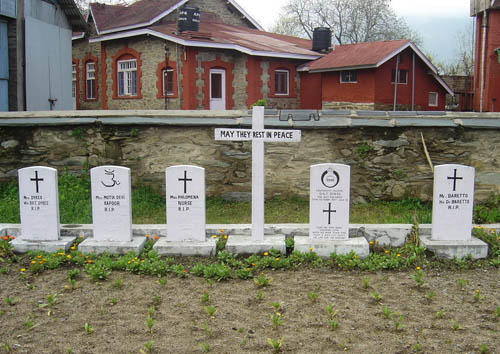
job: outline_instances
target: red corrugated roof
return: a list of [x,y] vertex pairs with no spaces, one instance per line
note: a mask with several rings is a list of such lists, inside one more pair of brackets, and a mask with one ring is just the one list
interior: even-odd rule
[[255,51],[319,56],[317,52],[312,52],[312,41],[305,39],[265,32],[241,26],[231,25],[215,22],[208,22],[202,18],[200,25],[199,32],[186,32],[177,34],[177,28],[176,24],[159,25],[148,27],[153,31],[187,41],[205,42],[214,43],[235,45]]
[[394,40],[392,41],[385,41],[361,43],[336,46],[334,50],[324,57],[305,65],[310,71],[326,70],[330,69],[335,70],[335,69],[363,67],[375,67],[402,48],[410,44],[409,40]]
[[118,5],[109,5],[97,3],[91,3],[90,6],[97,28],[99,32],[125,27],[133,26],[147,23],[171,8],[181,1],[178,0],[139,0],[128,6]]

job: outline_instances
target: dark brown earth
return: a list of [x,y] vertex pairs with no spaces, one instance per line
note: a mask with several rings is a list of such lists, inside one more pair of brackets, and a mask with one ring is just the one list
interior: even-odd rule
[[[192,276],[182,279],[168,276],[166,286],[159,285],[158,278],[114,272],[108,281],[95,283],[85,276],[79,279],[75,290],[67,291],[67,269],[47,271],[37,277],[28,276],[22,281],[18,265],[6,265],[9,270],[8,274],[0,274],[0,350],[7,351],[9,345],[13,353],[68,353],[71,348],[73,353],[142,353],[144,343],[154,340],[153,353],[203,353],[202,343],[208,344],[212,353],[272,353],[266,338],[283,338],[282,353],[329,353],[346,351],[353,353],[413,353],[420,343],[422,353],[480,353],[481,345],[485,344],[488,353],[500,353],[500,319],[495,318],[494,311],[500,304],[500,270],[493,268],[472,270],[426,273],[426,285],[420,290],[408,272],[384,272],[378,273],[342,272],[325,269],[265,272],[274,279],[270,287],[258,288],[252,280],[233,280],[211,284],[202,278]],[[272,327],[270,317],[274,310],[270,302],[282,302],[281,314],[284,322],[276,331]],[[383,315],[382,305],[403,316],[404,329],[396,330],[392,321]],[[336,317],[339,325],[335,331],[330,330],[324,308],[327,303],[339,311]],[[200,300],[204,289],[209,293],[210,303],[218,309],[214,317],[208,317]],[[154,325],[150,334],[145,320],[156,295],[160,302],[153,313]],[[60,294],[55,305],[49,308],[39,306],[51,292]],[[28,331],[23,324],[31,315],[35,327]],[[3,302],[7,296],[18,299],[17,304],[10,306]],[[379,292],[384,298],[378,304],[372,297],[373,290]],[[117,278],[122,280],[123,286],[120,290],[112,285]],[[470,282],[461,290],[457,283],[460,278]],[[370,288],[364,288],[362,278],[370,276]],[[307,296],[309,292],[318,293],[318,299],[313,301]],[[95,330],[87,335],[84,328],[86,322]],[[483,300],[475,301],[474,296],[479,288]],[[425,295],[432,291],[436,295],[429,301]],[[260,290],[263,296],[260,301],[255,298]],[[442,309],[443,317],[439,319],[436,313]]]

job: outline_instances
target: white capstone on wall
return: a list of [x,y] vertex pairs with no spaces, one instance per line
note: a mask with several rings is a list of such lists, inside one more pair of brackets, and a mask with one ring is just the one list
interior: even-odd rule
[[36,166],[24,168],[18,171],[19,183],[19,194],[21,227],[22,231],[21,235],[22,240],[37,241],[54,241],[59,239],[60,232],[59,225],[58,179],[56,169],[47,167]]
[[94,232],[94,239],[103,241],[130,242],[132,239],[132,222],[131,199],[131,172],[129,168],[117,166],[100,166],[90,170],[91,180],[93,228]]
[[166,170],[166,200],[167,208],[166,212],[167,228],[167,241],[171,242],[178,241],[206,241],[205,226],[205,169],[196,166],[182,165],[169,167]]
[[328,164],[322,164],[312,165],[310,169],[310,221],[309,236],[311,241],[318,240],[347,240],[349,237],[349,212],[350,190],[350,166],[341,164],[326,163]]
[[448,240],[467,241],[471,240],[473,209],[475,169],[472,167],[454,164],[435,166],[434,172],[433,209],[432,216],[432,240]]

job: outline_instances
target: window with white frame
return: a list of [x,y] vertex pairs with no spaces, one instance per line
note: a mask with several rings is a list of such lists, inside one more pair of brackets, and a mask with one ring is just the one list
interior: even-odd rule
[[137,96],[137,62],[135,58],[130,60],[122,60],[117,62],[118,84],[118,96]]
[[438,105],[438,93],[436,92],[430,92],[429,95],[429,106],[433,107],[437,107]]
[[95,71],[95,63],[93,62],[87,62],[86,65],[86,98],[89,99],[95,99],[96,97],[96,83],[95,78],[96,80]]
[[[408,70],[398,70],[398,84],[407,84],[408,82]],[[395,83],[395,76],[396,70],[392,70],[391,77],[391,83]]]
[[289,95],[289,71],[285,69],[277,69],[279,70],[275,70],[275,94],[278,95]]
[[341,71],[340,76],[340,82],[343,83],[356,83],[357,81],[357,71],[355,70],[344,70],[346,71]]
[[166,67],[168,68],[163,70],[163,95],[165,96],[174,95],[174,83],[173,76],[174,72],[172,68],[170,67]]
[[76,98],[76,90],[77,77],[76,68],[76,64],[72,64],[72,98]]

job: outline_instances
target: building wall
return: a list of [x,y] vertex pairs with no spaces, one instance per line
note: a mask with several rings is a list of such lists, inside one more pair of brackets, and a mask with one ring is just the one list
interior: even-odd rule
[[332,108],[346,109],[353,105],[357,107],[358,103],[372,105],[375,101],[375,82],[374,69],[357,70],[357,83],[340,83],[340,72],[328,72],[322,73],[322,93],[323,109]]
[[[73,60],[78,65],[78,109],[205,109],[209,109],[209,69],[214,68],[226,68],[226,109],[246,109],[258,99],[265,98],[270,108],[299,108],[300,100],[300,78],[295,69],[300,63],[292,60],[269,59],[260,57],[251,57],[245,54],[231,50],[185,47],[150,36],[144,36],[99,43],[88,43],[88,39],[73,40]],[[118,97],[116,93],[116,65],[117,55],[135,52],[140,62],[140,88],[136,97]],[[174,97],[167,97],[167,103],[161,93],[159,65],[165,62],[165,44],[168,48],[169,65],[174,65],[176,73],[176,93]],[[290,93],[287,97],[273,94],[274,69],[287,68],[290,72]],[[85,83],[86,79],[85,64],[89,59],[96,62],[97,99],[86,100]]]
[[[415,55],[415,110],[441,110],[445,110],[446,98],[446,92],[442,86],[436,81],[432,75],[428,74],[429,68]],[[392,72],[396,67],[396,56],[378,68],[375,75],[375,102],[378,104],[387,105],[388,109],[392,109],[394,101],[394,85],[391,81],[391,76]],[[412,52],[409,48],[400,54],[399,70],[408,70],[408,84],[398,84],[396,105],[402,109],[407,110],[411,109],[413,70],[413,65]],[[437,107],[429,106],[429,92],[438,92],[438,103]]]
[[301,99],[300,104],[300,109],[322,109],[322,74],[320,73],[311,74],[307,73],[301,73],[300,76],[301,83],[300,90]]
[[[493,9],[488,11],[488,24],[485,53],[485,78],[483,100],[482,110],[485,112],[500,112],[500,64],[495,49],[500,48],[500,9]],[[480,111],[481,107],[481,85],[482,69],[481,65],[482,59],[483,33],[484,17],[484,13],[477,14],[476,30],[475,74],[474,93],[474,111]]]

